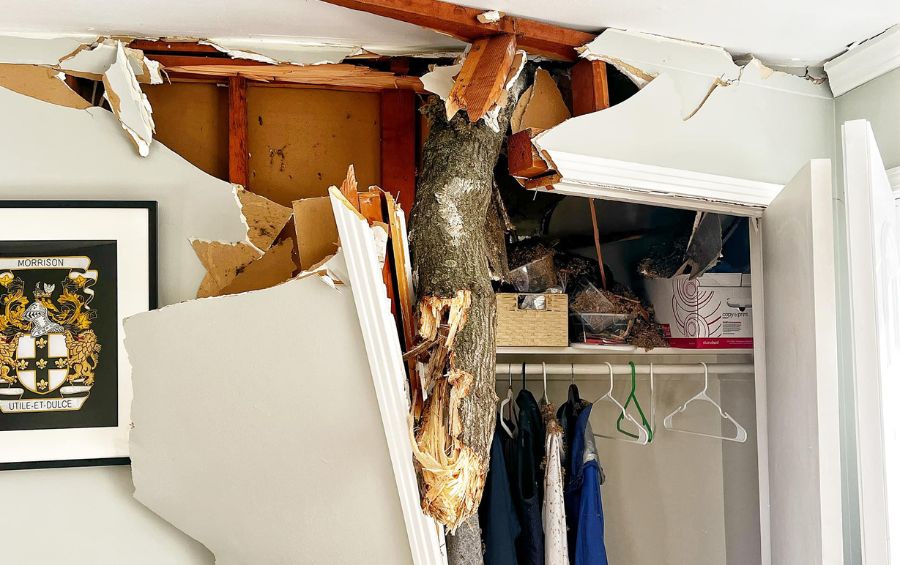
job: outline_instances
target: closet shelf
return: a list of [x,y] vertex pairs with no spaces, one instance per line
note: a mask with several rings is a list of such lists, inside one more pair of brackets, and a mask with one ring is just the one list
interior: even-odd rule
[[740,349],[695,349],[673,348],[656,348],[648,351],[632,346],[601,346],[576,345],[567,347],[497,347],[496,355],[539,356],[599,355],[606,356],[616,355],[621,356],[665,355],[693,356],[702,357],[725,355],[753,355],[753,350],[744,348]]

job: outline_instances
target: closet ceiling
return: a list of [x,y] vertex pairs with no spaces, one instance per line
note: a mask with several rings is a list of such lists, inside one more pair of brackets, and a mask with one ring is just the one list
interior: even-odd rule
[[[603,0],[454,0],[458,4],[501,11],[596,32],[610,26],[722,46],[736,55],[752,53],[769,63],[790,66],[816,65],[840,53],[851,43],[869,38],[900,20],[900,3],[895,0],[858,0],[852,3],[835,0],[761,0],[748,4],[715,0],[646,0],[638,2]],[[311,0],[196,0],[189,2],[170,0],[36,0],[7,3],[0,18],[0,32],[41,32],[110,33],[205,37],[233,37],[312,38],[345,45],[392,45],[438,48],[460,46],[453,39],[421,28]]]

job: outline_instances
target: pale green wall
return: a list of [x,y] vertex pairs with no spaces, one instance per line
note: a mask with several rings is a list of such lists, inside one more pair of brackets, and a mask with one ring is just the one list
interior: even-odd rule
[[870,121],[877,142],[886,168],[890,169],[900,166],[900,67],[856,88],[837,98],[835,107],[836,115],[837,134],[840,135],[840,125],[849,120],[862,118]]

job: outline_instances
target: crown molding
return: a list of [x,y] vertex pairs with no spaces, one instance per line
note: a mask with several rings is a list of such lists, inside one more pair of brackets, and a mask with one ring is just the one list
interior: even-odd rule
[[542,189],[561,194],[679,208],[709,211],[734,215],[757,217],[761,216],[765,208],[782,189],[782,185],[683,170],[556,151],[547,151],[562,179],[553,186]]
[[878,35],[854,47],[825,64],[824,68],[827,74],[833,95],[837,97],[859,86],[884,74],[900,67],[900,23]]

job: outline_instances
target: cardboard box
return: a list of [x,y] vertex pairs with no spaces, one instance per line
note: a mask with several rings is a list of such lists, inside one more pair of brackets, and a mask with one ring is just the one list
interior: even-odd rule
[[752,329],[751,276],[738,273],[708,273],[692,280],[686,275],[665,279],[648,279],[644,281],[646,293],[654,308],[656,320],[665,327],[666,336],[673,347],[704,349],[733,348],[753,348]]

